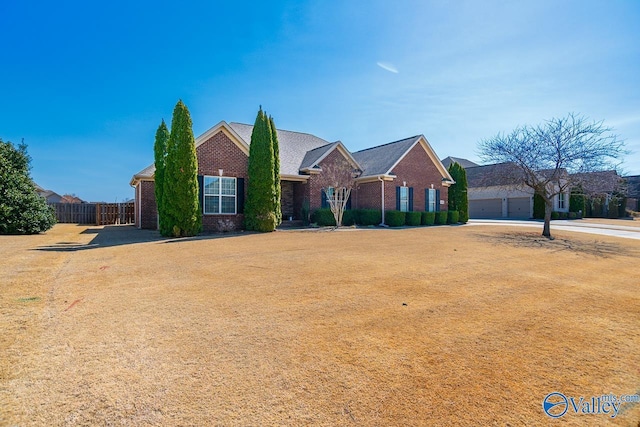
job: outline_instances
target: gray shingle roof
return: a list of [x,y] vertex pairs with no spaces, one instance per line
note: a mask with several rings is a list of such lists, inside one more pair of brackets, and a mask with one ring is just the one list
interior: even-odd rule
[[582,189],[588,194],[611,194],[623,189],[623,180],[614,169],[607,171],[599,171],[571,174],[572,178],[581,185]]
[[479,166],[479,165],[466,159],[449,156],[450,157],[447,157],[441,161],[444,167],[448,169],[450,165],[454,162],[460,164],[463,168]]
[[[298,175],[303,163],[308,162],[307,155],[308,151],[320,151],[315,149],[332,144],[327,141],[310,134],[277,129],[280,155],[280,170],[281,174],[292,175]],[[251,134],[254,126],[233,122],[228,125],[250,146]],[[316,157],[318,158],[324,153],[321,153]]]
[[386,174],[391,172],[390,170],[394,165],[421,136],[419,135],[363,150],[353,153],[353,157],[363,169],[363,173],[360,177],[371,176]]
[[520,181],[516,178],[523,175],[513,163],[500,163],[498,164],[484,165],[465,168],[467,179],[468,187],[472,188],[498,186],[507,186],[516,184]]

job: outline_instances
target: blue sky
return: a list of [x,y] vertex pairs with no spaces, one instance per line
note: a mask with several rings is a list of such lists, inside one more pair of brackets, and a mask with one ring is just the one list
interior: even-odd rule
[[632,151],[622,168],[628,174],[640,174],[640,1],[366,1],[275,1],[267,2],[149,2],[47,2],[27,1],[1,2],[0,138],[18,143],[23,137],[33,160],[32,176],[40,185],[62,194],[71,192],[88,201],[119,201],[132,197],[131,176],[153,162],[153,138],[161,118],[170,123],[173,105],[181,98],[190,109],[196,137],[221,120],[253,123],[259,104],[273,116],[279,128],[311,133],[330,141],[340,140],[353,151],[423,133],[441,158],[451,155],[477,160],[477,142],[521,124],[534,124],[575,111],[614,127]]

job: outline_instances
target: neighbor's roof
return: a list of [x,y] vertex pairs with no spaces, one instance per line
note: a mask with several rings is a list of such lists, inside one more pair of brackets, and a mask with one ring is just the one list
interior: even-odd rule
[[598,171],[572,174],[572,177],[580,183],[584,191],[589,194],[611,194],[616,192],[622,190],[623,179],[619,176],[615,170],[609,170],[607,171]]
[[519,182],[516,177],[518,173],[517,167],[514,163],[509,162],[503,163],[477,166],[465,168],[468,187],[471,188],[514,185]]
[[418,135],[412,137],[393,142],[359,151],[352,153],[355,160],[361,165],[363,172],[362,177],[367,176],[372,176],[389,174],[397,162],[422,136]]
[[[279,146],[280,160],[280,173],[287,175],[298,175],[303,167],[303,163],[307,163],[309,159],[306,159],[308,152],[332,144],[325,140],[316,136],[307,133],[303,133],[278,129],[277,132]],[[251,134],[253,130],[253,125],[244,124],[232,122],[228,125],[250,146]],[[319,159],[324,152],[318,155]],[[307,167],[314,166],[312,164]],[[334,147],[327,147],[328,149]]]
[[479,165],[467,159],[449,156],[447,157],[441,161],[444,167],[448,169],[451,164],[455,162],[459,164],[464,168],[479,166]]
[[634,176],[628,176],[624,178],[626,182],[627,186],[627,197],[634,198],[640,198],[640,175],[636,175]]

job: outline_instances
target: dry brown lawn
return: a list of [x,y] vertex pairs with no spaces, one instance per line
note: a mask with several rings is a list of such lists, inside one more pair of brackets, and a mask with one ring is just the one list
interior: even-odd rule
[[445,227],[387,230],[300,231],[204,237],[165,241],[154,233],[125,227],[87,227],[60,224],[43,236],[0,236],[0,425],[238,425],[401,425],[606,425],[636,426],[640,418],[640,404],[623,404],[620,416],[568,414],[555,421],[542,412],[542,398],[555,390],[572,397],[640,393],[640,300],[638,265],[640,241],[559,232],[553,242],[538,238],[538,231],[491,227]]
[[626,219],[617,219],[595,218],[586,218],[579,220],[579,223],[592,224],[599,224],[620,226],[631,227],[640,227],[640,219],[632,219],[634,220]]

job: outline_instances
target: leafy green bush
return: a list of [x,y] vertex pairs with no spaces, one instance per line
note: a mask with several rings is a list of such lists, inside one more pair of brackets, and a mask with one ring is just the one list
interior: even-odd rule
[[390,210],[385,212],[385,216],[386,224],[391,227],[397,227],[405,225],[406,219],[406,213],[404,212],[394,210]]
[[560,219],[560,213],[556,211],[553,211],[551,214],[551,220],[555,220]]
[[311,222],[316,223],[320,226],[335,226],[336,224],[333,214],[329,208],[321,208],[323,209],[318,209],[313,212],[311,216]]
[[421,212],[417,212],[411,211],[413,212],[406,212],[406,218],[405,216],[406,221],[406,225],[413,226],[417,226],[421,225]]
[[25,144],[20,144],[16,147],[10,142],[3,142],[0,137],[0,234],[36,234],[50,229],[57,221],[52,207],[48,206],[44,198],[39,196],[29,175],[31,157],[27,153],[27,148]]
[[356,224],[366,226],[373,225],[379,225],[381,222],[381,211],[372,209],[357,209],[357,215]]
[[459,212],[457,211],[448,211],[448,218],[447,220],[449,224],[454,224],[458,223],[459,217]]
[[428,225],[430,226],[435,224],[435,212],[422,212],[421,217],[421,221],[422,225]]
[[559,215],[560,215],[560,219],[567,219],[568,217],[568,213],[566,212],[560,212]]
[[577,213],[575,212],[569,212],[568,215],[568,219],[572,220],[577,218]]
[[448,214],[448,212],[446,211],[438,211],[440,212],[436,212],[435,221],[435,223],[439,225],[443,225],[447,224]]

